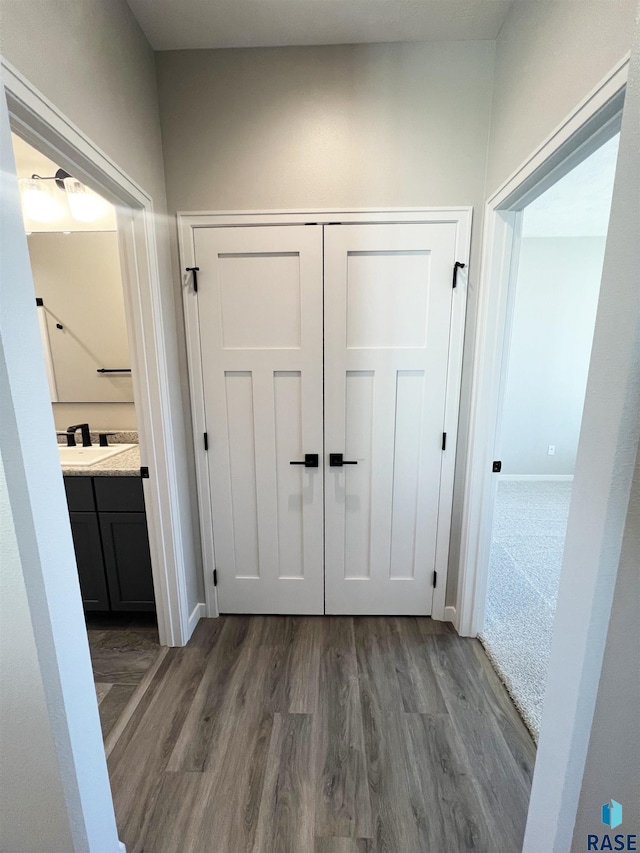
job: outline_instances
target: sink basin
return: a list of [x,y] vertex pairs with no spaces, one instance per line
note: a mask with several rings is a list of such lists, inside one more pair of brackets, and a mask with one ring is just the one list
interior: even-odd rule
[[63,467],[67,466],[72,467],[88,467],[120,454],[136,446],[133,444],[116,444],[106,447],[102,447],[98,445],[94,445],[90,447],[84,447],[80,445],[75,447],[70,447],[63,445],[58,445],[58,449],[61,463]]

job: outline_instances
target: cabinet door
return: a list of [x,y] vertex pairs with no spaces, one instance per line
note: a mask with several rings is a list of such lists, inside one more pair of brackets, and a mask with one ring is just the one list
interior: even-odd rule
[[70,512],[95,512],[95,502],[93,486],[93,478],[86,476],[63,476],[68,508]]
[[108,611],[110,607],[109,597],[107,587],[99,527],[96,512],[70,512],[70,518],[78,572],[83,602],[85,610],[93,610]]
[[101,530],[106,573],[112,611],[155,611],[151,562],[145,513],[139,512],[101,512],[98,516]]

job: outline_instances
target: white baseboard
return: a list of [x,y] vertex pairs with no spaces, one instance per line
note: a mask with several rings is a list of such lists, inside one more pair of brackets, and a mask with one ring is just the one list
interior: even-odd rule
[[444,621],[451,622],[457,630],[457,612],[455,606],[445,606],[444,611]]
[[512,482],[519,481],[556,481],[560,482],[569,481],[573,481],[575,475],[561,474],[534,474],[530,475],[516,474],[501,474],[499,477],[500,481]]
[[200,619],[206,617],[206,604],[203,602],[199,602],[194,608],[188,620],[188,634],[190,638],[194,630]]

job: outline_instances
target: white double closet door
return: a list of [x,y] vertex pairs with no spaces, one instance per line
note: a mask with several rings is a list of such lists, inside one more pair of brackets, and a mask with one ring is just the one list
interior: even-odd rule
[[200,271],[197,297],[208,446],[207,452],[219,610],[223,613],[338,614],[430,614],[441,498],[441,481],[456,225],[445,224],[355,224],[198,228],[194,230],[195,261]]

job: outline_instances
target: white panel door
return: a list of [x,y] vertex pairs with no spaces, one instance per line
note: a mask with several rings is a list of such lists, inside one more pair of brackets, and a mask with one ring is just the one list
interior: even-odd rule
[[[443,434],[452,302],[452,286],[456,225],[452,224],[386,224],[325,226],[325,438],[326,612],[334,614],[427,614],[431,613],[439,506]],[[340,467],[330,466],[330,454],[341,453],[348,463]]]
[[[209,437],[208,456],[219,607],[221,613],[323,614],[323,574],[322,227],[302,226],[204,228],[195,229],[195,259],[200,269],[197,293],[207,430]],[[305,454],[319,454],[319,468],[289,464],[305,460]]]

